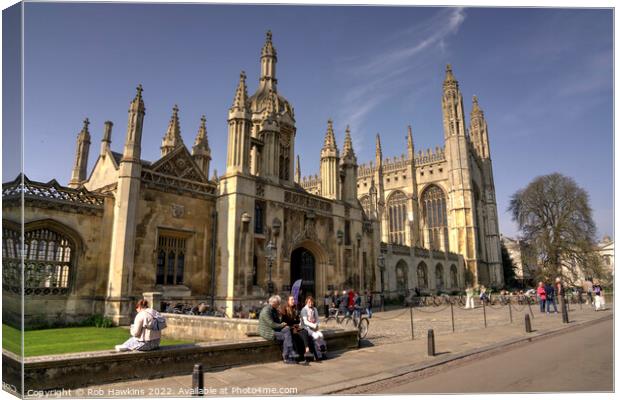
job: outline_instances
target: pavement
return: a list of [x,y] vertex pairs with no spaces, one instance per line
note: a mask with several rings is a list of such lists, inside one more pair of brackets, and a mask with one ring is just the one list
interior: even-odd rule
[[[527,334],[524,329],[524,316],[528,311],[527,305],[519,310],[511,309],[513,322],[510,324],[507,307],[493,310],[460,310],[455,317],[455,332],[453,333],[449,306],[447,314],[433,313],[430,307],[426,313],[414,310],[414,340],[411,340],[411,315],[408,309],[376,313],[371,320],[368,340],[362,341],[362,348],[352,351],[330,354],[330,359],[319,363],[288,365],[280,362],[236,367],[218,371],[209,371],[204,374],[205,395],[210,396],[276,395],[345,393],[354,388],[362,387],[420,371],[429,371],[447,364],[474,360],[494,351],[505,351],[535,341],[579,329],[586,329],[613,318],[613,310],[595,312],[591,307],[571,305],[570,324],[562,323],[561,314],[541,314],[533,307],[532,327],[535,331]],[[183,397],[192,394],[192,383],[191,370],[185,375],[159,379],[124,382],[83,388],[73,392],[72,396],[104,396],[108,397],[163,396]],[[427,356],[427,337],[421,331],[430,327],[436,330],[436,357]],[[486,329],[479,314],[488,312],[497,314],[497,318],[488,316]]]

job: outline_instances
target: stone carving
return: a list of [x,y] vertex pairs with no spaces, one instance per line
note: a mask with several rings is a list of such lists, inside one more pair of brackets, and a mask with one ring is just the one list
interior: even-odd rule
[[332,205],[331,203],[312,196],[294,192],[286,191],[284,198],[285,202],[293,205],[302,206],[300,207],[311,209],[328,212],[332,212]]
[[172,204],[171,207],[172,216],[175,218],[183,218],[183,217],[185,213],[185,207],[182,205],[176,204]]
[[256,192],[256,196],[260,197],[264,197],[265,195],[265,188],[263,183],[261,182],[256,182],[256,186],[255,188]]

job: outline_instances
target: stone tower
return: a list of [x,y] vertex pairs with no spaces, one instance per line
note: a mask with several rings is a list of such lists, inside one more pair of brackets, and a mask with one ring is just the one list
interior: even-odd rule
[[484,114],[478,103],[478,98],[474,96],[472,102],[472,109],[470,117],[470,136],[474,147],[482,163],[482,175],[483,187],[480,202],[481,214],[482,223],[481,221],[480,237],[484,241],[483,246],[486,251],[486,259],[489,270],[489,279],[490,283],[499,283],[504,282],[503,271],[501,263],[501,253],[496,201],[491,158],[490,153],[488,129]]
[[342,155],[340,162],[341,169],[343,177],[342,184],[342,200],[347,202],[353,205],[357,205],[357,172],[358,168],[357,159],[353,147],[349,126],[347,126],[345,132],[345,136]]
[[415,158],[415,151],[411,125],[408,126],[407,143],[408,167],[411,177],[411,191],[410,206],[408,207],[411,211],[412,220],[411,221],[408,215],[409,229],[409,246],[420,246],[420,228],[421,230],[419,207],[416,171]]
[[200,126],[192,149],[192,154],[194,159],[206,178],[209,179],[209,170],[211,158],[211,151],[209,145],[207,136],[206,123],[206,117],[202,114]]
[[90,136],[88,128],[89,122],[88,117],[84,121],[82,130],[79,133],[77,137],[76,152],[72,174],[68,186],[72,188],[78,188],[84,180],[86,180],[88,157],[90,146]]
[[233,103],[229,110],[228,121],[228,142],[227,165],[226,174],[242,173],[246,175],[249,171],[249,153],[250,137],[251,119],[250,112],[248,108],[248,98],[245,72],[241,71],[240,77]]
[[127,132],[123,155],[119,165],[119,177],[115,195],[109,270],[108,286],[105,309],[105,314],[117,324],[128,324],[131,311],[131,299],[127,297],[131,292],[134,262],[135,230],[141,180],[141,141],[145,109],[142,97],[142,86],[138,85],[135,99],[130,103]]
[[273,182],[278,182],[280,177],[280,128],[276,112],[277,110],[277,96],[273,90],[269,88],[269,96],[267,104],[262,116],[259,136],[263,138],[263,146],[261,175],[269,180]]
[[173,108],[173,112],[166,132],[162,141],[161,152],[161,156],[163,157],[171,152],[179,146],[183,145],[183,141],[181,135],[178,113],[179,110],[177,105],[175,104]]
[[328,120],[328,125],[324,141],[324,145],[321,151],[320,171],[321,177],[321,195],[326,198],[333,199],[340,199],[340,194],[339,159],[339,152],[337,147],[333,129],[333,124],[332,119]]
[[[445,147],[445,155],[447,164],[449,186],[448,201],[449,239],[449,250],[463,255],[468,269],[472,275],[468,279],[473,282],[487,282],[488,274],[477,264],[479,245],[476,237],[477,223],[474,213],[475,202],[472,185],[469,146],[466,130],[462,97],[458,83],[454,76],[450,65],[447,65],[445,79],[443,85],[442,105]],[[445,240],[441,240],[440,248],[444,246]]]

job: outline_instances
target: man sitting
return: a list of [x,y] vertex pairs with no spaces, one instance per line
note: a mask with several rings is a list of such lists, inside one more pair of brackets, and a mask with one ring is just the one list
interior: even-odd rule
[[258,332],[260,336],[268,340],[276,341],[282,343],[282,351],[283,359],[285,363],[295,364],[299,355],[294,351],[291,331],[285,322],[282,322],[278,311],[282,299],[277,295],[269,297],[268,304],[260,311],[259,320]]

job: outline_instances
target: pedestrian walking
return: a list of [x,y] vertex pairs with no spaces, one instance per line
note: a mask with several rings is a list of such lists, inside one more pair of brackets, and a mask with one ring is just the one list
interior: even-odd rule
[[465,292],[466,294],[466,302],[465,309],[471,309],[475,308],[474,301],[474,290],[472,286],[468,285]]
[[368,316],[368,318],[372,318],[372,312],[373,296],[372,292],[370,292],[366,291],[366,302],[367,300],[366,308],[366,312]]
[[481,286],[480,288],[480,292],[479,297],[481,304],[484,303],[488,304],[488,295],[486,291],[487,290],[485,286]]
[[594,305],[593,292],[593,283],[591,278],[587,278],[585,282],[584,283],[584,291],[586,292],[588,300],[588,304],[592,305],[593,306]]
[[557,315],[558,312],[555,299],[555,290],[553,286],[549,283],[547,283],[544,287],[546,295],[546,310],[547,314],[550,314],[551,310],[551,305],[553,305],[554,311]]
[[544,286],[542,281],[538,283],[538,287],[536,292],[538,296],[539,300],[541,314],[545,312],[546,297],[546,294]]
[[605,302],[602,293],[603,290],[598,281],[596,281],[593,286],[594,299],[595,307],[595,311],[603,310],[605,307]]
[[324,296],[323,303],[325,319],[329,317],[329,308],[331,304],[331,298],[329,293],[326,293],[325,298]]

